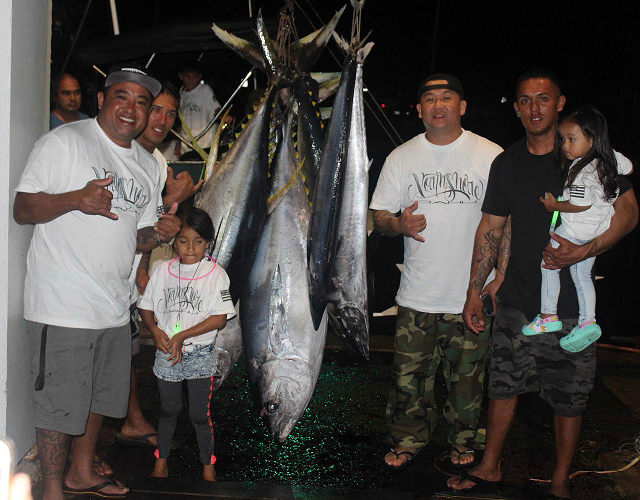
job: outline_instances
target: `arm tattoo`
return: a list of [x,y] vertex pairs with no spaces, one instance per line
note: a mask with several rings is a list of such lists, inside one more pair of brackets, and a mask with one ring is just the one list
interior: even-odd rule
[[150,262],[151,254],[151,252],[144,252],[142,255],[139,265],[138,269],[144,269],[148,271]]
[[393,219],[397,218],[395,215],[387,211],[383,210],[373,210],[373,219],[375,228],[382,234],[386,236],[395,236],[401,234],[393,229],[392,225]]
[[480,244],[474,257],[477,264],[477,270],[471,281],[471,285],[474,290],[481,291],[488,276],[495,266],[497,258],[501,238],[495,234],[494,229],[489,229],[483,236],[484,241]]
[[36,428],[36,439],[42,468],[42,472],[44,479],[62,479],[64,470],[66,465],[71,437],[69,435],[58,432]]
[[504,227],[499,249],[497,260],[497,272],[503,276],[505,275],[511,252],[511,216],[509,216]]
[[141,252],[147,252],[158,246],[159,242],[155,230],[152,225],[138,230],[137,233],[137,240],[136,251]]

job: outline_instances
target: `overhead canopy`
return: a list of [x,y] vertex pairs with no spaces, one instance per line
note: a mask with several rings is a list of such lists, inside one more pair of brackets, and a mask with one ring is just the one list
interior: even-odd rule
[[[184,21],[175,23],[158,25],[131,33],[127,33],[90,42],[77,46],[75,57],[88,65],[104,65],[117,61],[149,57],[152,53],[161,54],[173,54],[183,52],[191,52],[221,50],[228,50],[226,46],[216,37],[211,29],[212,21]],[[255,20],[252,19],[215,21],[220,27],[240,37],[250,40],[257,40],[255,33]],[[275,34],[277,30],[277,19],[265,19],[269,32]]]

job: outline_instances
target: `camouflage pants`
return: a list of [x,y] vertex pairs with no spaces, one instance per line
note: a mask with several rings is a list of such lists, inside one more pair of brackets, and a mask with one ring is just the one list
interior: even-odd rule
[[438,413],[434,390],[437,369],[441,363],[449,395],[442,411],[449,426],[448,440],[451,444],[480,449],[484,447],[485,429],[478,429],[478,419],[483,398],[483,387],[490,325],[479,336],[466,329],[461,315],[424,313],[400,306],[397,317],[394,354],[394,375],[387,405],[387,421],[390,442],[395,446],[421,448],[427,445],[437,423]]

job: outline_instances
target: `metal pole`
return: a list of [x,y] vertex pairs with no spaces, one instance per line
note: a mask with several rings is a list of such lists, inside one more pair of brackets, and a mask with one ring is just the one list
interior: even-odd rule
[[145,69],[148,69],[152,62],[156,54],[155,51],[150,57],[146,65],[145,64]]
[[224,105],[212,119],[207,126],[200,134],[195,137],[196,141],[206,134],[213,125],[216,120],[222,115],[231,102],[232,100],[242,87],[243,85],[249,78],[254,71],[255,68],[252,68],[246,75],[242,80],[237,88],[234,92],[229,98]]
[[75,36],[66,57],[61,70],[62,75],[65,71],[67,66],[78,39],[90,8],[93,0],[89,0],[86,7],[80,22]]
[[117,10],[115,0],[109,0],[110,4],[111,13],[114,35],[117,35],[116,36],[120,34]]
[[433,74],[435,70],[436,53],[437,31],[438,31],[439,17],[441,1],[437,0],[435,17],[434,20],[433,41],[432,50],[432,56],[431,61],[430,74]]

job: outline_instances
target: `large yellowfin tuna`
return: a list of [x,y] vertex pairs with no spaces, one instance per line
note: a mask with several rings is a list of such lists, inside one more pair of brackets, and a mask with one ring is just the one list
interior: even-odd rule
[[325,315],[315,329],[311,317],[306,275],[307,237],[310,211],[308,199],[296,159],[291,136],[293,116],[289,113],[273,163],[271,198],[282,198],[268,217],[260,240],[254,262],[242,295],[241,317],[245,356],[253,394],[274,438],[280,441],[285,440],[305,410],[313,393],[321,365],[327,327]]

